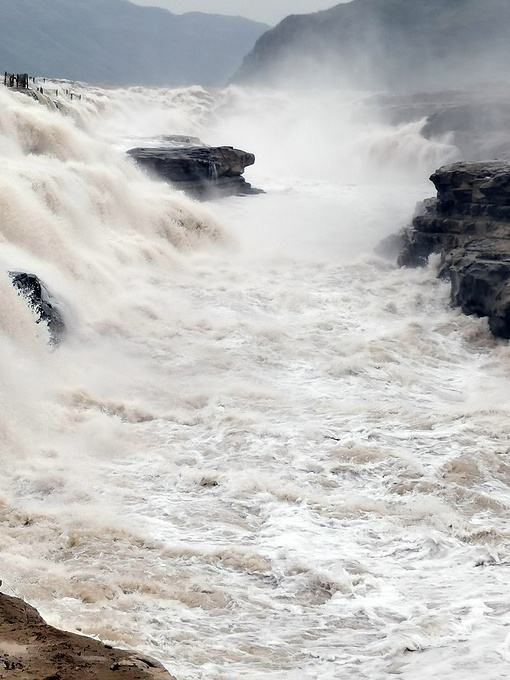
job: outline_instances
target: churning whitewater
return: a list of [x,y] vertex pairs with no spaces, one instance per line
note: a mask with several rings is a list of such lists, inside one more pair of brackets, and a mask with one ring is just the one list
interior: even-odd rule
[[[4,591],[28,599],[51,624],[146,652],[161,661],[178,680],[375,680],[396,675],[407,680],[505,678],[510,657],[510,492],[510,350],[507,342],[491,338],[485,320],[465,317],[450,308],[448,284],[436,278],[437,261],[420,270],[403,270],[373,252],[379,241],[409,223],[417,201],[434,193],[427,175],[458,154],[448,139],[425,141],[417,124],[391,127],[377,119],[368,96],[355,93],[282,93],[242,89],[102,90],[82,84],[66,84],[82,97],[67,98],[60,83],[59,111],[19,94],[0,90],[0,288],[1,572]],[[256,164],[245,175],[267,194],[199,204],[139,171],[124,153],[128,148],[157,141],[170,134],[194,135],[211,145],[229,144],[256,154]],[[57,349],[8,278],[11,270],[32,272],[42,279],[58,303],[69,332]]]

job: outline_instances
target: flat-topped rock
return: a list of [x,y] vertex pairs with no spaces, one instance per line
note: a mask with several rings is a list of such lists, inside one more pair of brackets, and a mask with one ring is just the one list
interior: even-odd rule
[[138,164],[156,176],[165,180],[194,197],[203,199],[231,195],[245,195],[261,193],[261,190],[253,188],[242,176],[245,169],[256,161],[253,154],[228,146],[213,147],[199,146],[176,147],[169,146],[156,148],[141,147],[132,149],[127,152]]
[[441,275],[449,275],[451,282],[451,300],[453,305],[460,306],[465,313],[488,317],[490,329],[497,336],[510,339],[510,161],[486,161],[482,162],[458,162],[438,169],[430,178],[437,190],[437,199],[426,199],[409,227],[403,234],[404,243],[397,262],[402,266],[419,266],[425,264],[432,253],[440,253],[442,260]]

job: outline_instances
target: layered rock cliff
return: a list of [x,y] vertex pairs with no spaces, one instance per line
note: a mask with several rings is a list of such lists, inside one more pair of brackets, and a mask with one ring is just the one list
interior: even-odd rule
[[418,266],[424,264],[432,253],[440,253],[442,261],[441,273],[451,279],[451,300],[453,305],[460,306],[465,313],[488,318],[490,328],[494,335],[510,339],[510,161],[486,161],[482,162],[460,162],[440,168],[430,178],[437,190],[437,198],[425,201],[420,212],[413,220],[412,226],[404,232],[404,245],[397,262],[402,266]]
[[287,17],[277,26],[260,37],[233,79],[238,82],[257,82],[266,84],[288,82],[296,85],[322,82],[336,86],[340,84],[360,88],[416,91],[460,86],[481,81],[493,81],[510,70],[510,44],[508,40],[508,27],[510,23],[510,3],[505,0],[366,0],[353,0],[322,12]]

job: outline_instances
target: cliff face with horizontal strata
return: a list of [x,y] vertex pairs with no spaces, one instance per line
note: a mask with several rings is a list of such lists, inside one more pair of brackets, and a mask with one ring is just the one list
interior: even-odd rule
[[422,211],[414,218],[411,227],[404,232],[404,245],[398,259],[400,266],[418,266],[424,264],[431,253],[440,253],[442,260],[442,275],[449,275],[451,282],[451,300],[453,305],[460,306],[465,313],[488,318],[490,329],[497,337],[510,338],[510,161],[487,161],[483,162],[460,162],[440,168],[430,178],[437,190],[437,198],[425,200]]

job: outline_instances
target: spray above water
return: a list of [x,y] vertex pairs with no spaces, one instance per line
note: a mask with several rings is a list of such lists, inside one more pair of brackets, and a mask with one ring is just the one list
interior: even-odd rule
[[324,11],[305,15],[289,15],[277,26],[260,37],[233,78],[234,82],[246,85],[271,85],[278,88],[302,88],[327,87],[370,91],[419,92],[478,86],[481,82],[495,82],[495,73],[504,73],[510,64],[506,27],[510,19],[510,10],[507,3],[496,0],[429,0],[425,3],[406,0],[353,0],[337,4]]
[[[376,243],[408,222],[416,201],[430,193],[426,175],[458,152],[446,139],[423,139],[420,122],[388,124],[365,92],[326,92],[319,97],[234,87],[223,90],[100,90],[76,84],[82,94],[52,113],[24,96],[0,92],[0,232],[1,236],[0,389],[2,578],[7,589],[32,601],[51,623],[142,650],[160,659],[176,677],[194,679],[382,677],[396,673],[415,680],[446,673],[459,680],[498,670],[505,651],[508,478],[508,347],[490,338],[483,321],[463,317],[448,307],[448,290],[433,268],[406,272],[372,254]],[[137,170],[124,153],[135,139],[156,141],[166,134],[192,135],[211,145],[229,144],[257,155],[247,178],[267,194],[200,204]],[[47,332],[11,284],[9,271],[35,272],[58,300],[69,331],[57,351],[49,346]]]

